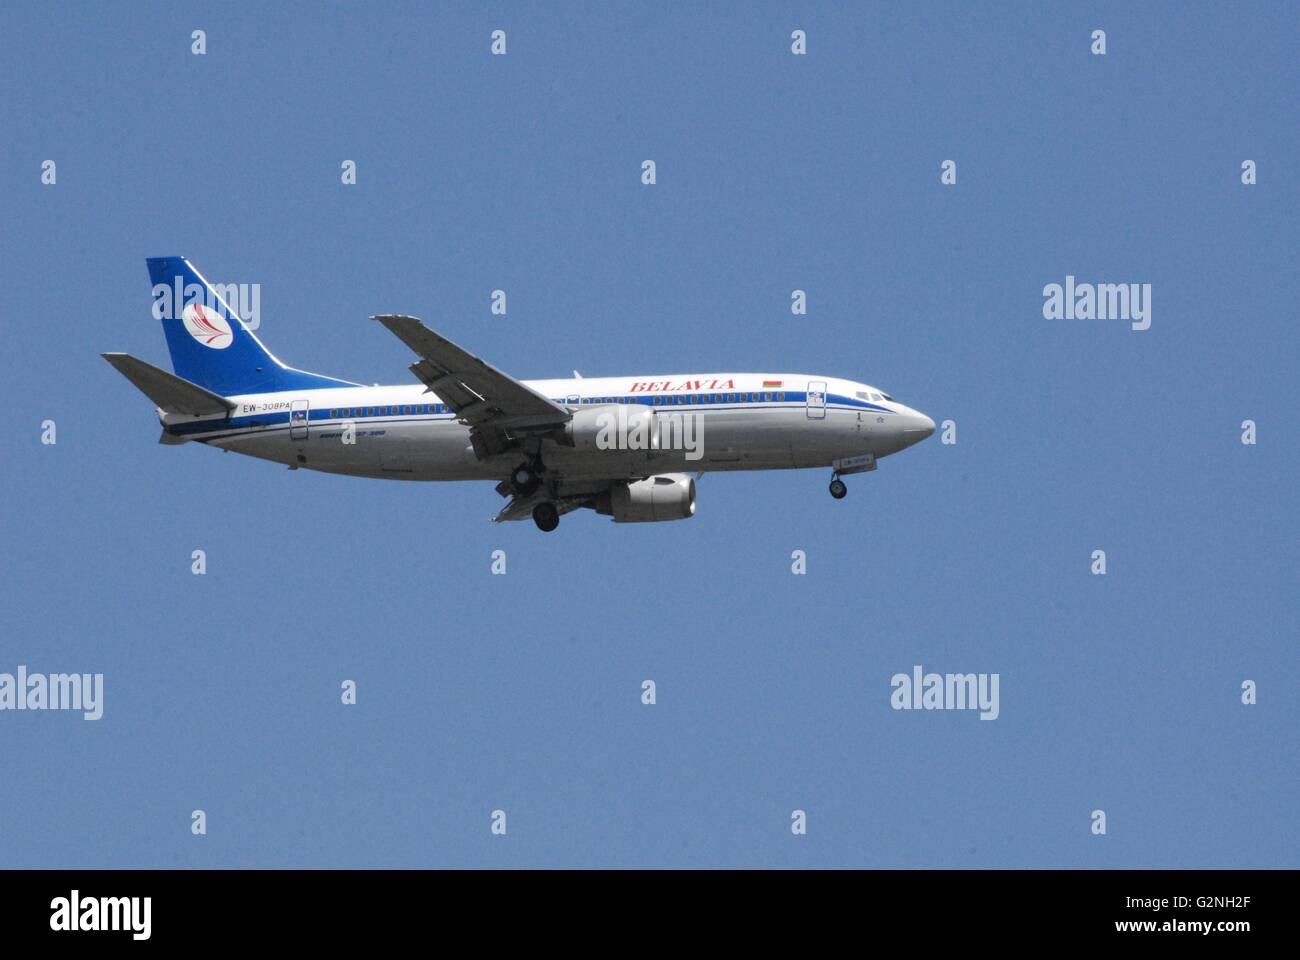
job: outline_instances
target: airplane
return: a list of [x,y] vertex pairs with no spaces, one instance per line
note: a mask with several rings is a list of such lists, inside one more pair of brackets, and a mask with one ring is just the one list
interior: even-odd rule
[[147,259],[154,295],[154,316],[162,320],[174,374],[123,353],[103,353],[102,357],[156,405],[164,444],[200,443],[299,468],[363,477],[425,481],[492,480],[507,502],[493,521],[532,519],[541,531],[556,530],[561,514],[587,507],[618,522],[652,522],[690,518],[696,510],[696,479],[706,472],[830,467],[830,495],[840,500],[848,493],[843,476],[875,470],[879,461],[932,435],[934,420],[869,384],[826,376],[785,373],[701,373],[616,377],[517,381],[406,315],[374,316],[420,358],[409,367],[419,383],[373,387],[291,368],[272,355],[222,295],[183,256]]

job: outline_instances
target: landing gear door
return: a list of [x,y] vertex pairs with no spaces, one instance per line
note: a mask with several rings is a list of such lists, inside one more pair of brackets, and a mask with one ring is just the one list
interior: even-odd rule
[[809,420],[825,420],[827,399],[826,395],[827,385],[826,381],[812,381],[808,383],[806,398],[806,415]]
[[309,430],[309,401],[305,399],[291,401],[290,420],[290,434],[291,440],[307,440]]

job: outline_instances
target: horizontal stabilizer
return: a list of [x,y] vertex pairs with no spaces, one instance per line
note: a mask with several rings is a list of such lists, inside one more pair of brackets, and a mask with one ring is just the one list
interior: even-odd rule
[[217,394],[129,355],[121,353],[103,353],[103,358],[166,413],[187,415],[198,417],[218,415],[226,416],[236,408],[234,404]]

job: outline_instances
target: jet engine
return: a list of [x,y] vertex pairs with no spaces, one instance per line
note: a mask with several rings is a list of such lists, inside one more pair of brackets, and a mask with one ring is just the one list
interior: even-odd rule
[[619,481],[612,484],[611,488],[597,497],[594,506],[597,513],[612,516],[615,522],[653,522],[688,518],[694,515],[696,502],[695,480],[688,474],[664,474],[633,481]]
[[604,404],[577,409],[564,427],[562,435],[556,438],[558,442],[585,452],[617,450],[624,451],[657,450],[659,443],[658,423],[653,410],[638,404]]

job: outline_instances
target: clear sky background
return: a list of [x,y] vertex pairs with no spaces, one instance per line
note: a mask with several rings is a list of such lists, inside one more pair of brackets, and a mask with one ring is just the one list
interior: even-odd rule
[[[105,717],[0,712],[0,866],[1298,866],[1298,536],[1297,531],[1297,19],[1294,4],[861,4],[59,5],[40,3],[0,11],[0,384],[9,428],[0,433],[0,670],[104,672]],[[188,255],[212,280],[262,284],[260,336],[287,363],[365,382],[409,382],[410,351],[367,316],[408,312],[517,377],[796,369],[867,381],[958,430],[954,446],[933,437],[828,497],[828,470],[704,476],[692,521],[622,527],[582,510],[553,533],[486,522],[502,505],[490,484],[416,484],[315,475],[198,446],[161,447],[152,406],[98,356],[111,349],[170,365],[150,301],[145,256]],[[890,709],[890,677],[913,668],[1000,674],[1001,717]],[[1044,320],[1042,288],[1071,274],[1083,281],[1152,283],[1152,322]],[[489,314],[494,288],[508,291],[508,317]],[[791,290],[808,291],[808,316],[791,316]],[[508,55],[488,55],[494,28],[507,30]],[[489,834],[492,810],[507,811],[508,835]],[[1090,575],[1092,550],[1107,551],[1108,575]],[[793,29],[807,30],[808,55],[790,54]],[[344,679],[358,682],[358,705],[339,704]],[[208,835],[190,835],[193,809],[207,811]],[[807,810],[808,835],[791,835],[792,810]],[[657,161],[658,185],[640,184],[642,160]],[[1240,443],[1242,420],[1258,422],[1258,445]],[[507,551],[508,575],[490,575],[493,550]],[[193,29],[207,30],[207,55],[190,54]],[[957,161],[957,185],[939,184],[943,160]],[[190,574],[193,549],[207,551],[208,574]],[[1107,31],[1107,55],[1089,54],[1095,28]],[[57,185],[40,184],[43,160],[57,161]],[[791,575],[794,549],[807,551],[807,576]],[[640,703],[642,680],[657,682],[658,704]],[[1258,683],[1258,705],[1239,702],[1245,679]],[[1107,812],[1107,836],[1090,833],[1094,809]],[[1240,183],[1245,159],[1258,163],[1258,185]],[[57,421],[57,445],[40,444],[45,419]],[[339,164],[351,159],[359,182],[343,187]]]

